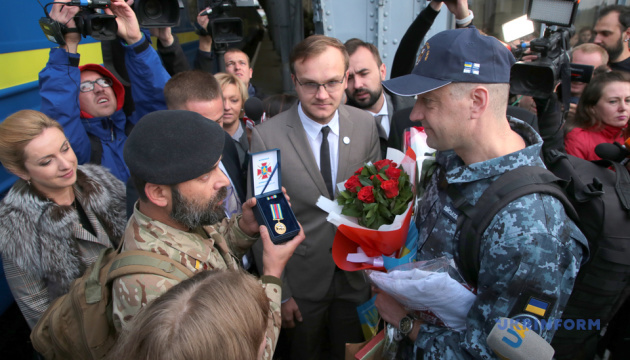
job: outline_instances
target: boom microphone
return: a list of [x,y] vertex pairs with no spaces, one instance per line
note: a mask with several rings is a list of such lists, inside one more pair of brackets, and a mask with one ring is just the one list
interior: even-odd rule
[[250,119],[256,124],[259,124],[263,115],[264,110],[263,109],[263,105],[261,100],[255,97],[250,97],[245,101],[244,108],[245,115]]
[[625,159],[630,157],[630,150],[627,149],[630,147],[630,139],[626,141],[626,147],[616,142],[612,143],[601,143],[595,147],[595,151],[596,155],[603,159],[612,161],[617,162],[621,162]]
[[545,341],[542,337],[515,320],[507,318],[500,318],[488,335],[487,342],[489,346],[501,359],[518,360],[551,360],[555,352],[551,345]]

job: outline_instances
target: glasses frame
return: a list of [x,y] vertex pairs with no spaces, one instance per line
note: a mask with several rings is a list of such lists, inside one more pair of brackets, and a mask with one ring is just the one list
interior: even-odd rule
[[[90,92],[94,90],[95,84],[97,84],[102,87],[105,88],[111,87],[113,83],[112,79],[104,77],[91,81],[87,80],[88,81],[84,81],[79,84],[79,88],[80,92],[85,93]],[[81,86],[88,83],[91,85],[91,89],[87,90],[83,90]],[[104,84],[102,83],[100,82],[104,82]]]
[[[344,74],[341,80],[336,80],[330,81],[326,83],[318,83],[310,81],[303,84],[298,78],[297,75],[294,75],[295,79],[300,86],[304,88],[308,92],[314,94],[318,93],[320,87],[323,87],[329,94],[331,90],[326,87],[331,85],[335,86],[338,85],[342,85],[346,79],[346,74]],[[318,85],[315,89],[314,85]]]

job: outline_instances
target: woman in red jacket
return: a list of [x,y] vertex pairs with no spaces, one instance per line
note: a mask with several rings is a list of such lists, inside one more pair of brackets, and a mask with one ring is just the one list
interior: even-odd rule
[[595,76],[585,89],[578,104],[574,120],[568,122],[565,126],[565,147],[568,154],[588,160],[600,160],[594,150],[598,144],[603,143],[624,142],[625,131],[630,115],[630,75],[624,72],[613,71]]

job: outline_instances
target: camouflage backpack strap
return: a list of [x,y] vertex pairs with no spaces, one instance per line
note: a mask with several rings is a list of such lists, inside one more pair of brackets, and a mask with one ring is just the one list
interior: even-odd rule
[[181,282],[195,275],[194,273],[179,262],[172,259],[166,256],[147,251],[135,250],[126,251],[116,256],[112,264],[108,273],[108,283],[119,277],[127,275],[138,274],[150,274],[157,275]]
[[538,193],[554,196],[562,203],[568,216],[574,221],[578,221],[579,217],[560,184],[564,186],[566,182],[562,180],[546,169],[536,166],[524,166],[504,173],[487,188],[473,207],[454,185],[449,184],[447,188],[448,195],[453,200],[453,204],[461,213],[458,218],[456,233],[459,237],[457,248],[454,255],[455,261],[461,274],[470,286],[477,287],[478,275],[480,268],[480,240],[484,232],[498,212],[513,201],[526,195]]

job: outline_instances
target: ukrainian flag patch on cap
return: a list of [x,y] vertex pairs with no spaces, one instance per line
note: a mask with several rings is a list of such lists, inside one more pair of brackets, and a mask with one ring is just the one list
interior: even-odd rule
[[545,315],[548,309],[550,304],[547,302],[542,301],[535,298],[531,297],[528,302],[524,310],[533,314],[537,315],[541,317],[545,317]]
[[463,73],[471,74],[471,73],[475,75],[479,75],[480,65],[479,63],[467,62],[465,62],[464,65]]

